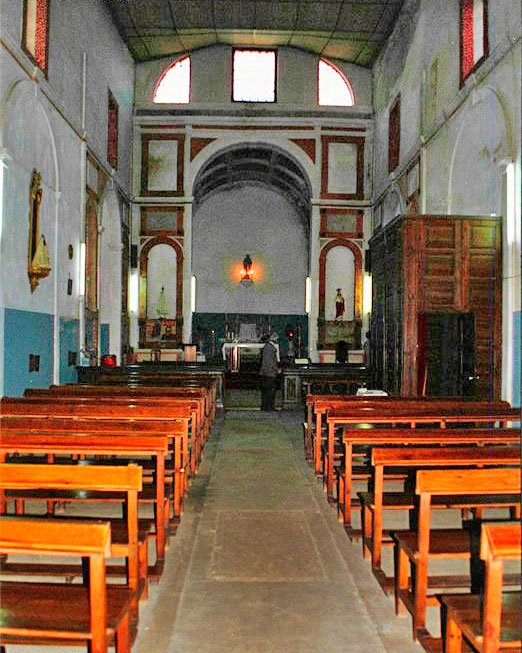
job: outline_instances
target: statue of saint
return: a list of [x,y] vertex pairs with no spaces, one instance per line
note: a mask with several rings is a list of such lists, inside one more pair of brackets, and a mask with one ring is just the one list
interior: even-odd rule
[[343,315],[345,311],[345,301],[341,293],[341,289],[338,287],[337,292],[335,299],[335,320],[339,321],[342,320]]

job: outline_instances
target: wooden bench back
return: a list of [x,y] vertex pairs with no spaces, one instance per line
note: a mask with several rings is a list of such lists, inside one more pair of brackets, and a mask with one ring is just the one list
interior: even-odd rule
[[3,397],[0,401],[0,415],[6,415],[63,416],[80,417],[88,419],[97,419],[101,418],[110,419],[171,419],[184,420],[188,423],[191,418],[191,410],[187,408],[157,405],[140,405],[130,402],[117,403],[111,402],[106,404],[95,402],[86,404],[73,398],[66,402],[57,402],[51,403],[45,400],[36,400],[28,398]]
[[520,447],[510,446],[492,446],[480,447],[451,447],[409,448],[373,448],[372,453],[372,464],[387,466],[428,466],[498,464],[519,464],[521,457]]
[[23,554],[82,556],[98,554],[108,558],[111,553],[110,523],[106,522],[101,523],[48,519],[27,518],[20,516],[1,516],[0,521],[0,550],[1,554],[25,555]]
[[342,421],[372,422],[376,419],[387,422],[401,421],[405,422],[424,421],[429,422],[452,421],[463,422],[486,421],[520,421],[520,409],[516,408],[493,407],[469,405],[451,405],[447,407],[437,406],[399,406],[395,407],[369,406],[359,409],[335,409],[328,412],[327,421],[333,420]]
[[520,441],[521,435],[521,427],[503,428],[425,428],[421,429],[413,428],[383,428],[363,429],[344,427],[343,432],[344,443],[362,443],[371,445],[421,443],[425,444],[436,443],[460,444],[493,443],[516,443]]
[[4,433],[8,430],[40,431],[44,432],[65,433],[73,432],[80,433],[90,433],[132,435],[145,435],[149,434],[170,435],[183,435],[184,428],[182,423],[169,420],[149,420],[145,419],[137,421],[99,418],[95,420],[91,419],[76,418],[68,416],[58,417],[47,416],[3,415],[0,418],[0,432]]
[[0,463],[0,489],[67,489],[76,488],[84,490],[117,492],[142,491],[142,468],[136,464],[131,464],[127,466],[65,465],[12,464]]
[[95,455],[153,455],[158,453],[167,455],[169,439],[167,436],[138,436],[87,434],[77,433],[73,431],[66,433],[52,433],[33,431],[25,431],[21,429],[3,429],[0,444],[0,450],[3,454],[18,453],[88,454]]
[[521,475],[519,469],[482,469],[478,470],[421,470],[417,472],[416,483],[416,493],[431,495],[469,495],[492,494],[516,494],[521,492]]

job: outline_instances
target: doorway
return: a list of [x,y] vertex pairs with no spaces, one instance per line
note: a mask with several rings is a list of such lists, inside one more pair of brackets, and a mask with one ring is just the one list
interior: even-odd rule
[[475,370],[475,324],[474,313],[423,313],[418,315],[418,373],[417,390],[419,395],[452,396],[470,396],[475,394],[476,379]]

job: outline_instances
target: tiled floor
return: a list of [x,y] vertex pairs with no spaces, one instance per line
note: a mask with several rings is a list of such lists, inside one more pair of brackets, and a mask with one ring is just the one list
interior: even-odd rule
[[300,414],[283,412],[270,413],[228,412],[217,426],[206,448],[199,474],[192,484],[181,525],[168,553],[167,563],[160,585],[152,586],[149,601],[141,610],[139,634],[132,653],[250,652],[255,653],[341,652],[358,653],[388,652],[420,653],[421,647],[412,642],[409,619],[401,620],[394,616],[392,601],[381,592],[362,557],[359,545],[350,543],[303,457]]

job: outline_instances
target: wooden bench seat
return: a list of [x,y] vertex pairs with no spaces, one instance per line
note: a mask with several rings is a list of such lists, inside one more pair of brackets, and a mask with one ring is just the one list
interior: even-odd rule
[[464,641],[476,651],[483,653],[497,653],[501,651],[520,651],[522,647],[521,635],[522,631],[522,592],[503,592],[503,585],[505,560],[521,560],[521,524],[515,524],[484,524],[482,527],[480,556],[485,564],[484,598],[478,595],[443,595],[439,597],[444,617],[441,622],[446,625],[443,634],[446,653],[462,653]]
[[15,554],[22,555],[82,557],[89,562],[89,580],[86,586],[46,583],[0,582],[2,609],[0,613],[0,644],[29,643],[62,644],[83,642],[89,645],[91,653],[106,653],[109,644],[114,644],[117,653],[130,653],[130,608],[133,596],[132,589],[119,586],[105,586],[105,560],[111,553],[110,527],[108,523],[88,524],[75,522],[42,520],[17,517],[1,517],[0,522],[0,554],[5,555]]
[[[426,628],[426,607],[428,603],[428,566],[432,541],[441,544],[436,555],[453,557],[454,538],[444,535],[440,537],[437,530],[430,530],[430,523],[432,496],[459,496],[467,498],[467,505],[471,507],[480,501],[482,506],[486,500],[491,506],[500,505],[500,498],[508,496],[508,505],[519,506],[521,484],[520,469],[430,469],[418,471],[416,475],[416,493],[419,497],[419,508],[416,532],[414,536],[410,531],[399,531],[391,533],[395,543],[394,567],[396,612],[400,614],[405,607],[413,616],[413,634],[415,639],[422,639],[425,646],[429,646],[432,638]],[[410,586],[408,570],[408,562],[412,567],[412,581]],[[462,551],[456,551],[455,556],[463,556]],[[455,538],[466,536],[455,534]]]

